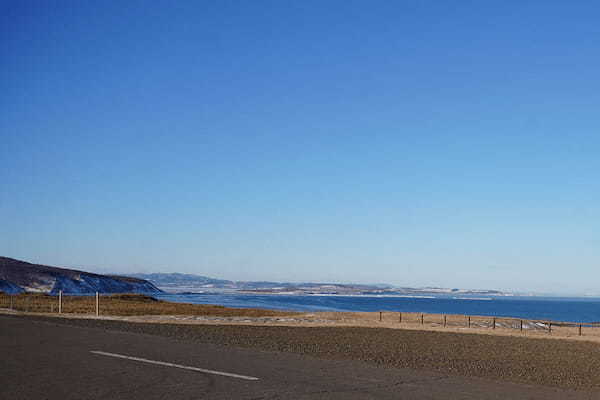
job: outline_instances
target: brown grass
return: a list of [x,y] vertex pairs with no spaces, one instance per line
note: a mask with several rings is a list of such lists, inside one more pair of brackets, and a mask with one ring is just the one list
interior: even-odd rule
[[[258,309],[229,308],[224,306],[166,302],[149,296],[138,294],[117,294],[100,296],[99,311],[101,315],[127,316],[144,315],[184,315],[229,317],[234,316],[253,317],[286,316],[298,313],[293,312]],[[18,311],[44,313],[58,313],[58,297],[46,294],[31,294],[7,295],[0,292],[0,308],[8,308]],[[64,295],[62,306],[62,313],[95,314],[95,296],[68,296]]]

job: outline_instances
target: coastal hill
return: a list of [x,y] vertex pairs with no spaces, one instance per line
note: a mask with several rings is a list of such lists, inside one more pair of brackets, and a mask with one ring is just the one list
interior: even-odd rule
[[505,296],[508,294],[497,290],[481,290],[440,288],[432,287],[421,288],[397,287],[387,284],[358,284],[324,283],[314,282],[302,283],[259,281],[236,281],[217,279],[199,275],[175,273],[158,273],[144,274],[138,273],[131,276],[150,281],[159,288],[169,293],[197,293],[220,292],[226,291],[252,293],[289,294],[312,294],[398,296],[424,296],[447,297],[464,296],[468,297],[481,296],[487,297],[492,296]]
[[130,276],[150,281],[158,287],[169,292],[176,292],[189,291],[193,292],[214,290],[218,291],[227,290],[250,292],[279,293],[283,292],[312,293],[346,293],[350,294],[360,292],[364,292],[388,290],[392,289],[392,285],[380,284],[372,284],[368,285],[358,284],[320,283],[299,283],[264,281],[235,281],[212,278],[200,275],[176,273],[151,273],[147,274],[137,273]]
[[10,293],[33,292],[56,294],[61,290],[65,293],[82,294],[98,292],[103,293],[158,293],[163,292],[150,282],[142,279],[129,277],[97,274],[71,269],[34,264],[23,261],[5,257],[0,257],[0,292]]

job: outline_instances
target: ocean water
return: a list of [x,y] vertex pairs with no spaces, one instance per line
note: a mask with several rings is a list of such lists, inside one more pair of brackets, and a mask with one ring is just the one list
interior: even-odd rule
[[212,304],[243,308],[257,308],[314,312],[319,311],[387,311],[474,315],[521,318],[526,319],[590,323],[600,321],[600,298],[519,297],[474,298],[430,297],[397,297],[375,296],[301,295],[267,294],[213,293],[209,294],[162,294],[155,297],[168,301],[201,304]]

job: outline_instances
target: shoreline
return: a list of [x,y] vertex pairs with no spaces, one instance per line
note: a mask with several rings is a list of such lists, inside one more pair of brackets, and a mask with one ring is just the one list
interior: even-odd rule
[[[284,293],[252,292],[245,292],[167,293],[156,296],[168,302],[202,304],[221,304],[227,307],[246,308],[256,308],[267,307],[271,310],[297,312],[398,312],[436,314],[458,314],[482,317],[531,320],[549,322],[556,324],[600,324],[600,304],[600,299],[567,297],[497,297],[491,298],[454,296],[450,297],[410,295],[376,295]],[[571,310],[571,302],[581,303],[576,317]],[[556,307],[559,311],[549,312]],[[381,304],[377,305],[379,299]],[[307,301],[299,300],[303,298]]]
[[[533,309],[523,310],[522,305],[530,300],[524,300],[518,305],[514,314],[509,311],[514,307],[495,306],[490,307],[481,305],[470,307],[440,305],[430,301],[468,303],[477,302],[482,304],[511,302],[515,299],[501,298],[476,298],[401,296],[326,294],[253,293],[185,293],[122,294],[100,294],[102,308],[106,299],[110,304],[119,298],[141,299],[146,302],[151,301],[165,305],[169,305],[174,314],[182,314],[179,308],[220,308],[244,313],[249,312],[267,313],[271,315],[307,313],[375,313],[382,312],[386,314],[402,313],[407,315],[416,314],[472,317],[480,320],[489,319],[520,321],[528,321],[532,323],[551,324],[555,327],[562,326],[576,326],[580,324],[586,327],[600,327],[600,311],[600,300],[590,306],[591,300],[575,298],[557,298],[561,303],[562,310],[553,316],[547,310],[552,308],[552,300],[542,300],[537,302],[544,302],[542,310]],[[321,298],[378,299],[411,299],[417,302],[399,303],[358,302],[352,304],[312,302],[301,303],[290,302],[284,303],[255,301],[251,299],[237,299],[236,295],[246,296],[308,298],[323,297]],[[13,299],[27,303],[25,299],[32,298],[36,302],[45,303],[45,309],[54,312],[58,301],[58,296],[44,293],[25,293],[8,295],[0,292],[0,308],[8,308]],[[63,294],[64,300],[82,303],[93,302],[95,294]],[[583,309],[573,313],[570,301],[586,303]],[[584,318],[568,318],[572,313]],[[82,308],[92,309],[94,305],[88,304]],[[200,299],[186,296],[201,296]],[[221,296],[225,297],[222,301],[217,298]],[[129,306],[134,302],[128,300]],[[448,312],[440,311],[448,308]],[[423,305],[418,300],[424,300]],[[234,299],[226,298],[231,295]],[[536,310],[540,316],[536,317]],[[566,312],[565,305],[569,306]]]
[[345,327],[380,328],[419,331],[436,331],[504,336],[560,339],[575,341],[600,342],[600,323],[585,324],[568,322],[477,315],[440,314],[413,312],[381,311],[376,312],[338,311],[301,312],[254,308],[234,308],[217,305],[185,303],[160,300],[149,296],[132,294],[99,296],[54,296],[39,294],[24,294],[16,296],[0,295],[0,313],[15,314],[27,314],[54,317],[113,320],[135,322],[170,323],[200,325],[237,325],[307,327]]

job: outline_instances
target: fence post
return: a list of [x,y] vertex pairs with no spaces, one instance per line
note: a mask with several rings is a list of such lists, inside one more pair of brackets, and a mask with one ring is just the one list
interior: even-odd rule
[[99,316],[99,294],[100,293],[96,292],[95,299],[96,312],[96,316]]
[[380,310],[379,315],[379,320],[381,323],[382,319],[382,313]]
[[523,329],[523,321],[521,318],[520,323],[520,330],[522,333]]
[[422,312],[421,317],[421,325],[425,324],[424,323],[424,316]]
[[445,314],[443,317],[443,326],[446,327],[447,325],[447,317]]
[[399,323],[402,323],[402,312],[400,312],[399,315]]
[[58,302],[58,310],[59,314],[62,313],[62,290],[59,291]]
[[496,329],[496,319],[494,316],[493,321],[493,328],[491,329]]
[[468,316],[468,328],[471,328],[471,316]]
[[582,324],[579,324],[579,336],[582,336]]

